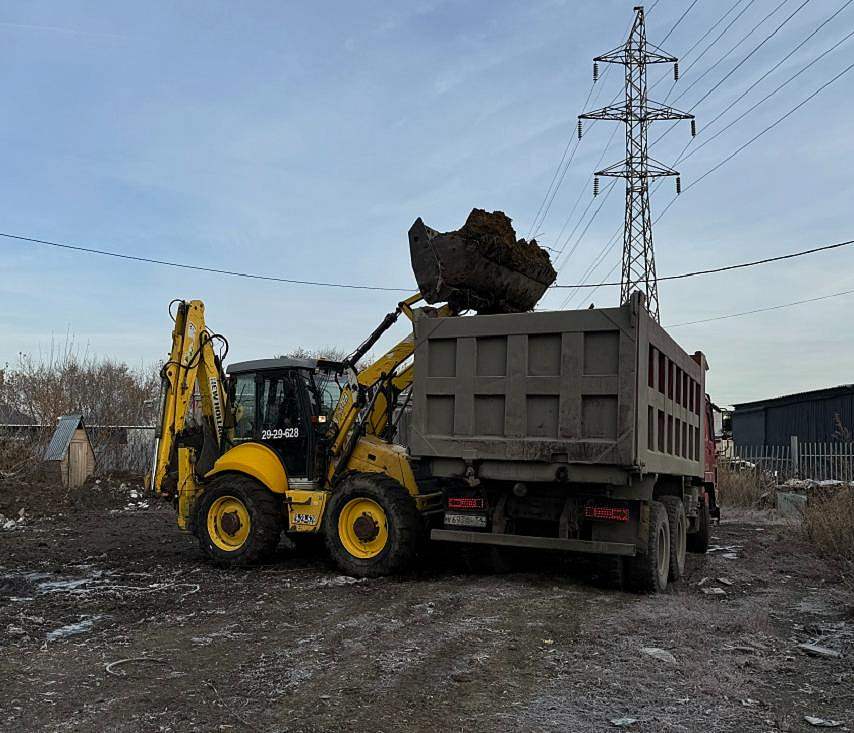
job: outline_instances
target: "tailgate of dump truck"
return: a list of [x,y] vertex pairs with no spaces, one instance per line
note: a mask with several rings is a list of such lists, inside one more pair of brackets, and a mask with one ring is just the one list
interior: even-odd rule
[[[416,358],[413,411],[408,444],[413,457],[472,462],[495,469],[504,461],[518,465],[505,475],[508,480],[555,480],[554,472],[536,473],[534,467],[569,465],[702,476],[700,397],[704,392],[704,364],[687,355],[646,312],[637,296],[630,303],[618,308],[525,313],[415,320]],[[518,464],[531,464],[531,472],[523,479]]]

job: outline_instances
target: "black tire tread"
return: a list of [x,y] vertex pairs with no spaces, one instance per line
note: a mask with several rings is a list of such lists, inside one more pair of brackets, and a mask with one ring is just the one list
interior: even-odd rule
[[[346,574],[356,577],[376,577],[401,573],[407,570],[414,561],[423,536],[423,520],[413,498],[397,480],[383,473],[353,473],[345,477],[333,493],[326,510],[324,532],[327,550],[335,563]],[[350,500],[360,496],[371,498],[381,505],[386,514],[389,525],[389,544],[383,552],[374,558],[355,558],[341,544],[338,534],[338,517],[343,506]]]
[[639,553],[633,557],[625,558],[624,577],[625,584],[630,590],[640,593],[652,593],[664,588],[658,588],[657,549],[658,524],[662,521],[667,521],[667,513],[665,508],[659,501],[651,501],[650,509],[649,534],[645,553]]
[[689,552],[700,554],[706,554],[709,546],[710,538],[710,513],[707,501],[701,499],[700,504],[698,518],[698,526],[697,531],[688,534],[686,547]]
[[[265,560],[274,553],[278,545],[283,525],[280,506],[276,496],[264,486],[251,477],[237,473],[228,473],[214,478],[200,500],[197,511],[195,530],[202,552],[219,565],[226,567],[246,567]],[[253,530],[245,546],[239,551],[228,553],[217,548],[210,539],[207,532],[207,511],[215,499],[226,494],[238,495],[249,511]]]
[[[683,567],[681,571],[678,562],[678,549],[677,544],[674,540],[677,526],[678,516],[681,512],[683,525],[687,530],[687,521],[682,500],[676,496],[668,495],[660,497],[661,502],[667,511],[671,534],[670,551],[670,558],[669,581],[677,581],[682,577],[685,561],[683,557]],[[686,550],[687,548],[687,536],[686,538]]]

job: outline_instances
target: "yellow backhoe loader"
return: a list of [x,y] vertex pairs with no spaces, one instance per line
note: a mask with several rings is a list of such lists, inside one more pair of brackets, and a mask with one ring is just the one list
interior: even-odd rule
[[[323,533],[331,556],[345,573],[366,577],[402,571],[414,558],[430,513],[442,511],[442,493],[429,477],[415,477],[406,449],[395,443],[398,398],[411,386],[414,368],[414,341],[412,333],[369,366],[360,370],[356,366],[398,318],[445,318],[468,306],[493,312],[531,309],[555,275],[550,265],[544,275],[541,262],[533,280],[518,262],[499,264],[506,244],[484,234],[483,222],[496,215],[470,216],[481,229],[441,235],[417,220],[409,234],[412,262],[419,285],[432,302],[448,302],[440,307],[413,308],[422,298],[420,292],[401,302],[348,358],[341,362],[321,360],[269,359],[232,364],[225,374],[222,354],[215,353],[218,342],[227,350],[227,341],[207,328],[202,301],[175,301],[171,354],[162,371],[162,403],[152,471],[153,490],[175,501],[179,526],[196,534],[203,551],[217,563],[240,566],[262,559],[274,550],[282,533]],[[501,214],[496,220],[512,234],[508,219]]]

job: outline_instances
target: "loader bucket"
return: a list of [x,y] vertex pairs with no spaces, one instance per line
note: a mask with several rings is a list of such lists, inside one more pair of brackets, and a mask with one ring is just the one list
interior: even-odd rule
[[421,293],[428,303],[447,302],[457,311],[471,309],[483,314],[531,311],[557,276],[548,254],[533,241],[517,240],[510,219],[501,211],[491,213],[474,208],[463,227],[457,231],[441,233],[426,226],[419,217],[409,230],[411,264]]

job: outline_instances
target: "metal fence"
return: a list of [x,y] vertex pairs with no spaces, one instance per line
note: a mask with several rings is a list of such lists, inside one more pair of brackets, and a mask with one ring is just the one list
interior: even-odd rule
[[780,481],[784,481],[796,475],[790,446],[735,446],[729,462],[732,467],[738,469],[753,469],[764,474],[774,476]]
[[782,481],[792,477],[820,481],[828,480],[849,482],[854,480],[854,442],[812,443],[799,442],[794,436],[789,445],[767,446],[733,446],[725,458],[734,468],[752,469],[775,476]]

